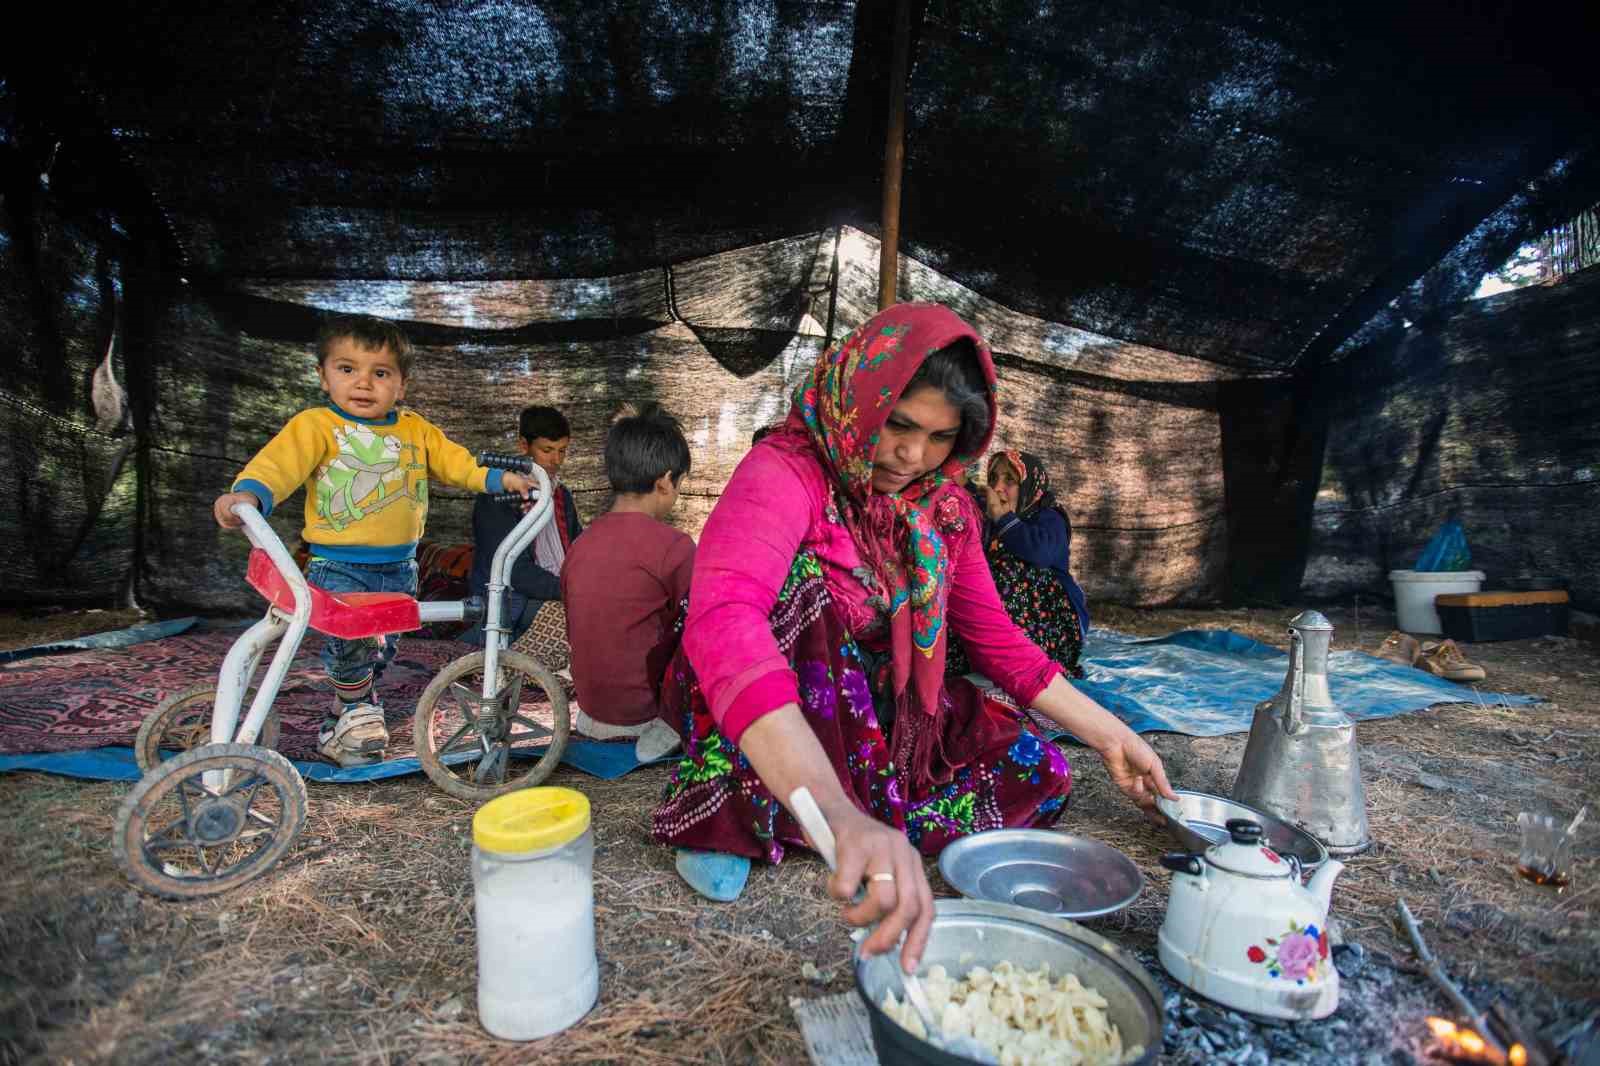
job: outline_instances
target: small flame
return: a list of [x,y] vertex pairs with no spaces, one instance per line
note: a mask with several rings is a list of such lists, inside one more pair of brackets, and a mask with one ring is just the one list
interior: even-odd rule
[[1444,1018],[1428,1017],[1426,1023],[1446,1054],[1453,1058],[1469,1061],[1496,1063],[1506,1062],[1513,1066],[1527,1066],[1527,1053],[1521,1044],[1515,1044],[1503,1056],[1479,1034],[1470,1028],[1460,1027]]

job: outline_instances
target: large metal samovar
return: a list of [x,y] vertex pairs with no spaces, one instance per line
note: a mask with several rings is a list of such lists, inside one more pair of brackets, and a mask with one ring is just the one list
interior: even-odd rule
[[1266,810],[1311,833],[1325,845],[1331,856],[1346,856],[1360,853],[1372,845],[1353,721],[1333,704],[1329,691],[1327,669],[1333,627],[1322,613],[1309,609],[1290,620],[1290,658],[1288,672],[1280,692],[1257,706],[1248,742],[1231,794],[1234,799]]

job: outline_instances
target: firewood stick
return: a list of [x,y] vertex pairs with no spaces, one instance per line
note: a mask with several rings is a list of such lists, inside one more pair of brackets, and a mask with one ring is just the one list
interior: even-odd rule
[[1498,1023],[1510,1044],[1520,1044],[1524,1049],[1526,1066],[1551,1066],[1550,1061],[1537,1037],[1529,1033],[1516,1016],[1496,1003],[1490,1005],[1489,1012],[1492,1020]]
[[1397,900],[1397,911],[1402,924],[1410,939],[1416,953],[1429,977],[1442,989],[1450,1000],[1464,1015],[1473,1029],[1502,1056],[1506,1055],[1507,1050],[1491,1030],[1487,1019],[1464,995],[1459,988],[1447,975],[1440,964],[1425,944],[1416,920],[1403,898]]

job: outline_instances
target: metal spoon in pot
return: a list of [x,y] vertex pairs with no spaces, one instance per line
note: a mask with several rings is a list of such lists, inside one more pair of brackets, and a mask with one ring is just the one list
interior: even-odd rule
[[[900,976],[905,995],[922,1022],[929,1042],[953,1054],[993,1066],[998,1066],[998,1060],[992,1051],[972,1037],[962,1034],[947,1035],[936,1021],[919,977],[913,973],[909,974],[900,969]],[[835,839],[829,826],[808,788],[802,786],[791,792],[789,806],[831,870],[837,871]]]

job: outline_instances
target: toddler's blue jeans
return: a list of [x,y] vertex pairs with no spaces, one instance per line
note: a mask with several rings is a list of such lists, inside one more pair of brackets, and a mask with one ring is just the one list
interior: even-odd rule
[[[389,634],[379,637],[345,640],[325,635],[320,659],[341,701],[354,702],[368,698],[373,683],[395,656],[398,648],[398,634]],[[313,556],[306,574],[309,583],[331,592],[400,592],[416,596],[418,571],[415,560],[381,563],[356,563]]]

